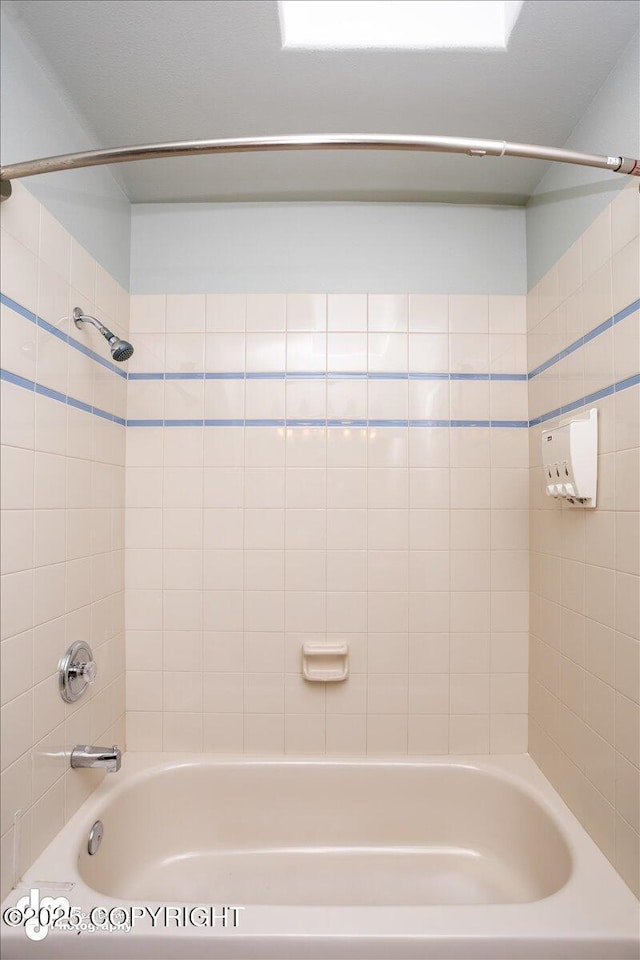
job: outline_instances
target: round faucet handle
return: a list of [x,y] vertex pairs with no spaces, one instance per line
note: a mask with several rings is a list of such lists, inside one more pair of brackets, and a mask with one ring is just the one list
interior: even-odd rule
[[66,702],[72,703],[78,700],[86,690],[87,686],[95,683],[97,676],[97,664],[94,659],[91,648],[85,641],[79,640],[71,644],[61,659],[58,667],[59,683],[59,691],[62,698]]
[[94,684],[97,677],[97,665],[95,661],[91,660],[86,662],[78,664],[77,671],[77,676],[85,680],[87,684]]

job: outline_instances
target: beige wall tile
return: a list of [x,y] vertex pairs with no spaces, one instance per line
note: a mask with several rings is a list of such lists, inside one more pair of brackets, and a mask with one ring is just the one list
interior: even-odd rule
[[[25,778],[20,774],[34,749],[37,796],[55,829],[91,788],[43,762],[57,737],[78,737],[115,728],[124,708],[117,691],[122,684],[123,578],[127,591],[127,742],[130,749],[207,750],[222,753],[415,754],[516,752],[527,749],[527,710],[530,693],[531,749],[628,882],[637,884],[625,850],[635,849],[638,690],[632,682],[638,650],[637,582],[638,445],[640,438],[636,388],[602,402],[599,510],[590,514],[562,509],[543,498],[535,470],[530,474],[526,430],[481,428],[132,428],[128,430],[125,502],[123,429],[3,383],[3,397],[10,396],[11,420],[3,409],[3,504],[10,566],[4,567],[3,660],[11,665],[25,641],[32,657],[32,681],[3,688],[3,712],[21,727],[7,737],[7,793],[24,803]],[[637,207],[625,190],[527,297],[286,294],[133,296],[131,332],[136,336],[132,372],[524,372],[637,298]],[[126,392],[15,317],[3,321],[5,355],[25,374],[35,344],[35,375],[90,402],[125,404],[133,418],[525,419],[632,373],[637,325],[629,318],[529,383],[496,381],[251,379],[130,383]],[[5,222],[15,298],[51,311],[70,286],[86,310],[93,306],[129,327],[129,298],[52,219],[36,224],[33,206],[25,199],[25,218]],[[53,697],[55,667],[68,630],[86,627],[100,651],[102,685],[70,722]],[[300,677],[300,649],[305,639],[348,638],[351,677],[344,685],[306,684]],[[30,852],[49,837],[38,831],[29,836]],[[532,430],[531,465],[538,465],[537,429]]]
[[[542,499],[537,472],[531,474],[532,517],[530,700],[529,732],[532,754],[629,885],[638,891],[637,865],[632,859],[638,846],[638,621],[640,600],[638,590],[638,449],[640,445],[637,386],[597,402],[600,415],[598,508],[594,511],[559,510]],[[529,357],[540,363],[560,346],[585,333],[638,297],[638,193],[625,190],[586,231],[581,240],[582,285],[579,289],[578,251],[566,255],[557,266],[557,298],[567,297],[554,314],[556,288],[553,270],[528,299]],[[542,376],[530,381],[530,416],[554,408],[553,370],[558,369],[563,403],[638,372],[637,316],[631,316],[599,336]],[[539,429],[531,430],[532,463],[539,455]],[[580,330],[579,303],[584,325]]]

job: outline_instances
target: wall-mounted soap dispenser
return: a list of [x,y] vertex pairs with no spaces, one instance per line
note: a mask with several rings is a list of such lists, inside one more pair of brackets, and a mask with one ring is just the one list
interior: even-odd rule
[[567,421],[550,430],[542,431],[542,459],[547,496],[565,500],[572,506],[596,508],[597,476],[597,408],[592,408],[587,419],[579,419]]

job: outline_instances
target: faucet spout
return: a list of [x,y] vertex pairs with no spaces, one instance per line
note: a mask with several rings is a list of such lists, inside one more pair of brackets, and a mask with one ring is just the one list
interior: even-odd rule
[[72,768],[97,768],[106,770],[108,772],[116,772],[120,769],[121,763],[121,750],[115,744],[112,748],[107,747],[84,745],[77,745],[71,753],[70,764]]

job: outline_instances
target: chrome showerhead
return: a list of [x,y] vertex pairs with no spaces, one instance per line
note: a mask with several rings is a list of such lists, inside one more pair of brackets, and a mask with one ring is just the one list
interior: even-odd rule
[[119,362],[126,361],[132,356],[134,349],[131,343],[114,337],[114,340],[109,340],[112,357],[114,361]]
[[84,314],[81,308],[77,307],[73,309],[73,317],[76,327],[81,328],[84,323],[89,323],[96,327],[108,342],[110,347],[111,355],[114,361],[121,362],[128,360],[132,355],[134,351],[133,346],[128,342],[119,338],[97,319],[88,315]]

